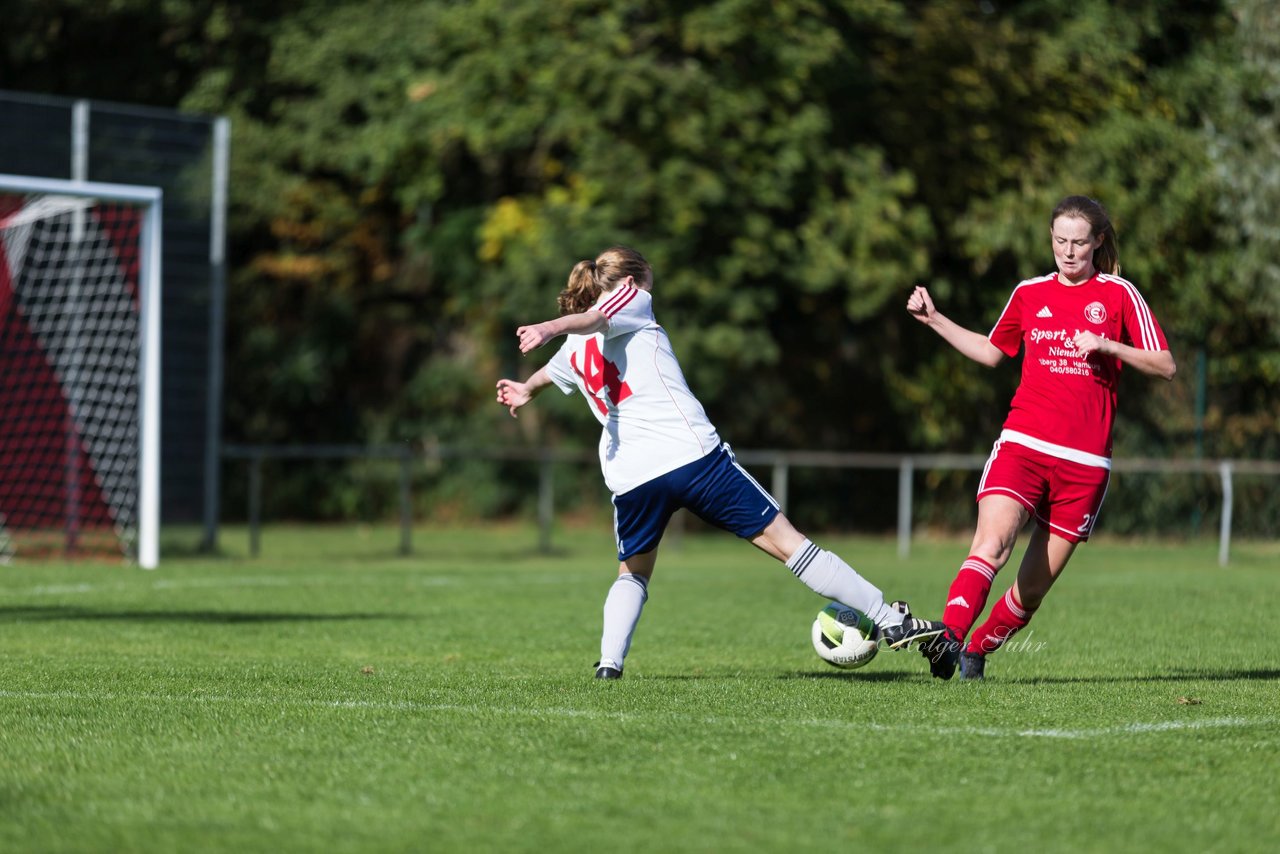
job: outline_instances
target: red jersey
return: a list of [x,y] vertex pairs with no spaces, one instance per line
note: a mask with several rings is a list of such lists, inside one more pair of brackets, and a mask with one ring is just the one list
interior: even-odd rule
[[1077,286],[1062,284],[1056,273],[1022,282],[1016,287],[988,339],[1010,358],[1025,346],[1021,379],[1004,426],[1006,438],[1062,458],[1109,467],[1117,387],[1122,365],[1121,360],[1096,353],[1086,359],[1071,344],[1076,332],[1085,331],[1141,349],[1155,351],[1167,349],[1166,339],[1156,319],[1133,284],[1117,275],[1099,274]]

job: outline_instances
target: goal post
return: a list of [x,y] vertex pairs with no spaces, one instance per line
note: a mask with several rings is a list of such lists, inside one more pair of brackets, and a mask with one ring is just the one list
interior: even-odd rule
[[0,563],[27,556],[62,554],[71,557],[116,554],[148,570],[158,566],[159,544],[161,265],[161,192],[159,188],[0,174]]

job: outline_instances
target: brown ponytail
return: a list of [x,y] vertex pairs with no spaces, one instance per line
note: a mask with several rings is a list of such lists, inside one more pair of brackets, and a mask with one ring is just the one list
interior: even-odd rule
[[559,295],[558,304],[561,315],[577,314],[590,308],[597,300],[602,290],[595,280],[596,261],[585,260],[577,263],[572,270],[565,288]]
[[1092,237],[1102,236],[1102,242],[1094,252],[1092,260],[1093,265],[1099,272],[1115,275],[1120,275],[1117,235],[1108,214],[1102,204],[1086,196],[1079,195],[1065,197],[1055,208],[1050,221],[1051,230],[1056,221],[1062,216],[1084,219],[1090,223]]
[[604,251],[594,260],[579,261],[571,271],[567,285],[557,298],[561,315],[577,314],[590,309],[597,301],[601,293],[612,290],[622,280],[629,276],[634,277],[638,285],[644,285],[650,281],[651,267],[638,251],[623,246],[614,246]]

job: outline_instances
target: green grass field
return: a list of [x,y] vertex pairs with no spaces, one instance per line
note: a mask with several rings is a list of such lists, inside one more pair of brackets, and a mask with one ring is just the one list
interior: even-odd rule
[[[622,682],[593,681],[602,600],[616,569],[608,530],[560,530],[557,555],[535,554],[536,532],[522,527],[415,532],[415,557],[396,557],[393,530],[274,528],[264,534],[262,558],[245,558],[243,531],[224,534],[227,557],[168,559],[158,572],[89,564],[0,567],[0,851],[865,851],[1274,851],[1280,849],[1280,660],[1280,546],[1237,544],[1228,570],[1217,567],[1215,543],[1125,544],[1101,538],[1082,549],[1020,644],[991,658],[986,683],[933,681],[917,652],[882,653],[863,671],[837,672],[813,655],[808,625],[823,603],[774,562],[727,535],[688,536],[664,549]],[[888,540],[820,538],[895,597],[935,617],[966,542],[922,543],[902,562]]]

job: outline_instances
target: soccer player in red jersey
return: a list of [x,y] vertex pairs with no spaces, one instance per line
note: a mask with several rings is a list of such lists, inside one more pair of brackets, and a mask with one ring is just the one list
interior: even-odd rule
[[[986,657],[1028,623],[1080,542],[1087,541],[1105,496],[1111,465],[1112,431],[1121,366],[1171,381],[1177,368],[1159,324],[1134,285],[1121,277],[1115,232],[1106,210],[1097,201],[1078,195],[1064,198],[1052,212],[1050,236],[1057,272],[1018,283],[989,336],[963,328],[937,310],[926,288],[917,286],[907,301],[907,310],[968,358],[992,368],[1024,348],[1022,374],[1003,428],[984,469],[977,492],[978,520],[970,551],[950,587],[943,616],[948,632],[922,647],[935,677],[950,679],[959,663],[962,678],[983,678]],[[995,605],[986,621],[968,636],[986,604],[996,574],[1010,559],[1019,530],[1033,515],[1037,523],[1013,584]]]

